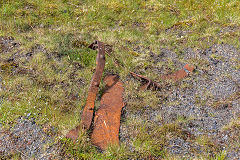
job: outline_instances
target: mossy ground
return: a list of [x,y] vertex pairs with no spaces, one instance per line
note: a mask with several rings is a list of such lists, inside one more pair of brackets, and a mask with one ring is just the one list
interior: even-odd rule
[[[195,51],[208,48],[214,44],[227,43],[239,48],[240,8],[240,0],[205,0],[201,1],[187,0],[180,1],[172,0],[159,1],[155,0],[144,1],[140,0],[94,0],[3,0],[0,4],[0,36],[13,36],[21,45],[10,51],[0,53],[1,76],[3,80],[4,89],[0,96],[5,97],[0,109],[0,121],[4,126],[11,125],[20,116],[25,116],[29,114],[36,119],[39,124],[48,123],[57,128],[60,134],[64,135],[79,122],[81,109],[84,105],[89,85],[95,66],[96,52],[86,47],[95,40],[99,40],[113,46],[113,57],[107,57],[105,73],[116,73],[120,75],[126,86],[125,99],[130,112],[136,112],[147,105],[152,109],[157,108],[159,103],[164,103],[164,97],[166,93],[160,95],[154,91],[140,92],[136,90],[141,84],[129,79],[129,71],[137,71],[155,80],[160,81],[158,73],[152,71],[152,66],[166,66],[162,73],[173,72],[178,69],[171,60],[155,63],[149,59],[149,52],[158,53],[161,48],[167,48],[180,56],[184,48],[191,48]],[[133,119],[124,121],[133,129],[131,133],[137,136],[133,143],[136,148],[136,152],[132,152],[123,144],[118,148],[112,147],[103,154],[99,153],[90,143],[87,135],[83,134],[79,139],[79,144],[75,145],[68,144],[67,150],[73,158],[86,159],[111,159],[144,158],[159,157],[169,159],[175,158],[168,155],[164,146],[168,137],[179,136],[185,136],[179,128],[178,122],[161,126]],[[201,140],[200,136],[195,142],[201,142],[213,152],[217,159],[223,159],[225,153],[219,153],[218,149],[213,146],[210,140]],[[201,68],[206,63],[197,59],[191,59],[186,61],[191,63]],[[17,52],[20,56],[14,58],[14,63],[6,61]],[[114,65],[115,57],[123,67]],[[199,155],[199,157],[208,158],[209,155]],[[179,87],[188,87],[188,84],[183,84]],[[212,55],[215,59],[222,58]],[[25,56],[30,52],[32,56]],[[199,101],[199,105],[205,102]],[[102,84],[100,90],[104,89]]]

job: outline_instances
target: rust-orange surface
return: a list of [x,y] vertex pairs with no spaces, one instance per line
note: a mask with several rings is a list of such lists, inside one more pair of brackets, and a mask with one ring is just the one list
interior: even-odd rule
[[93,130],[91,137],[92,143],[96,146],[103,150],[104,150],[110,145],[118,145],[119,143],[119,133],[120,123],[121,111],[124,106],[123,95],[124,89],[123,84],[119,79],[117,75],[109,75],[105,77],[104,81],[107,89],[101,98],[100,107],[96,112],[94,119],[94,123]]
[[187,64],[183,67],[184,68],[172,74],[161,77],[164,79],[171,79],[175,81],[181,80],[181,79],[185,78],[188,74],[189,73],[193,72],[193,71],[195,67],[191,65]]
[[92,122],[93,116],[93,112],[95,103],[96,95],[97,95],[99,86],[104,69],[105,63],[105,48],[103,43],[99,41],[96,41],[95,44],[97,46],[98,52],[96,60],[96,70],[92,78],[88,92],[88,94],[85,106],[83,110],[83,111],[80,124],[75,128],[70,131],[66,136],[67,138],[71,138],[72,140],[76,140],[78,137],[80,129],[83,128],[84,130],[88,130],[90,127]]
[[[187,75],[188,77],[188,74],[192,73],[195,68],[194,66],[187,64],[183,67],[183,69],[177,71],[177,72],[170,74],[166,75],[162,75],[161,78],[165,80],[170,80],[177,81],[182,79],[186,77]],[[159,89],[163,87],[162,85],[158,83],[153,81],[147,77],[146,77],[142,75],[137,74],[133,72],[130,72],[131,75],[136,78],[141,78],[139,79],[144,80],[143,84],[140,88],[140,90],[145,90],[150,88],[151,87],[157,89]]]
[[[124,106],[123,95],[124,90],[123,83],[119,79],[118,75],[108,75],[103,79],[106,85],[106,89],[101,99],[99,108],[95,113],[93,129],[91,136],[91,140],[93,144],[103,150],[107,149],[108,145],[119,145],[119,133],[120,123],[121,111]],[[92,78],[88,92],[88,95],[85,107],[84,107],[82,115],[80,124],[75,128],[70,131],[67,135],[68,138],[75,140],[78,138],[79,133],[80,129],[87,130],[90,128],[93,118],[93,114],[96,96],[97,95],[99,86],[104,69],[105,63],[105,46],[102,42],[96,41],[90,45],[89,48],[98,49],[98,54],[96,60],[96,70]],[[182,69],[172,74],[166,75],[161,76],[161,78],[166,80],[169,79],[176,81],[180,80],[186,77],[189,73],[193,72],[195,67],[187,64]],[[155,82],[148,78],[137,74],[133,72],[130,72],[134,77],[139,78],[145,81],[145,84],[139,89],[147,89],[151,86],[154,88],[160,88],[162,87],[159,83]]]

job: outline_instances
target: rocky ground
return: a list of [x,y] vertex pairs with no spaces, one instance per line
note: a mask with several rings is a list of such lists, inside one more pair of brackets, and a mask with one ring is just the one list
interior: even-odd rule
[[24,118],[19,118],[17,121],[16,125],[9,130],[5,131],[1,130],[0,135],[0,151],[1,159],[5,159],[12,158],[13,155],[20,157],[22,159],[30,159],[34,157],[36,159],[46,160],[51,159],[61,159],[61,151],[60,145],[55,142],[55,136],[51,135],[55,132],[57,132],[53,130],[55,129],[48,126],[42,127],[44,126],[39,126],[35,123],[34,119],[30,119],[26,117]]
[[[33,159],[31,158],[38,159],[46,160],[53,159],[62,159],[62,151],[61,144],[56,141],[57,134],[57,130],[50,126],[46,124],[41,126],[36,124],[36,120],[30,117],[32,117],[31,113],[27,113],[26,117],[19,117],[14,125],[10,125],[10,128],[8,129],[3,128],[0,122],[0,159]],[[4,55],[10,53],[15,49],[19,48],[21,44],[12,37],[0,37],[0,53]],[[37,45],[33,50],[24,54],[20,54],[21,50],[15,51],[9,59],[8,57],[7,61],[11,63],[17,59],[24,58],[27,60],[35,54],[40,52],[44,52],[43,48]],[[0,91],[4,90],[3,80],[0,74]],[[4,99],[4,95],[0,95],[0,108]],[[5,67],[1,66],[1,71]],[[5,59],[0,59],[3,61],[7,59]]]
[[[181,125],[183,131],[187,133],[191,139],[201,136],[209,137],[221,151],[226,151],[228,159],[232,159],[236,160],[240,159],[239,135],[240,135],[239,127],[235,130],[223,130],[223,127],[236,120],[240,118],[240,107],[239,94],[240,74],[239,70],[235,68],[240,60],[240,52],[231,45],[224,44],[214,45],[211,47],[201,51],[195,52],[190,48],[185,50],[183,59],[186,61],[191,58],[197,59],[205,64],[195,69],[195,73],[188,80],[188,78],[180,82],[180,86],[186,84],[190,87],[182,88],[174,86],[167,89],[171,91],[167,98],[168,103],[159,105],[158,108],[153,110],[146,106],[144,111],[140,111],[136,114],[129,114],[127,107],[125,113],[126,118],[136,117],[145,121],[150,121],[158,125],[177,122],[175,120],[182,119],[187,120],[187,122]],[[175,137],[168,142],[168,151],[172,154],[190,158],[196,157],[192,151],[194,150],[199,153],[204,153],[204,147],[191,142],[188,138]],[[152,54],[154,61],[160,61],[169,58],[175,60],[177,64],[181,69],[184,65],[176,59],[181,58],[169,50],[164,49],[158,54]],[[128,142],[134,138],[129,131],[128,126],[122,124],[120,135],[121,139]],[[233,140],[239,145],[234,146]]]
[[[171,123],[181,120],[185,122],[180,124],[182,132],[186,133],[187,137],[175,137],[169,140],[166,145],[167,151],[171,154],[183,157],[193,158],[197,155],[213,149],[211,145],[217,147],[219,151],[226,151],[228,160],[236,160],[240,159],[239,134],[240,136],[239,125],[228,125],[240,118],[239,86],[240,82],[240,74],[237,66],[240,59],[240,52],[232,46],[225,44],[218,44],[204,50],[194,51],[190,48],[185,49],[183,55],[179,56],[172,52],[166,49],[162,49],[159,53],[151,53],[152,60],[157,62],[165,60],[169,58],[175,60],[177,68],[182,68],[184,64],[177,59],[183,59],[187,61],[193,60],[196,65],[201,62],[201,67],[197,66],[194,74],[180,82],[179,85],[167,88],[172,93],[167,96],[167,101],[152,109],[147,106],[142,110],[134,113],[129,111],[127,107],[124,110],[123,121],[132,117],[141,119],[143,121],[149,121],[155,125],[159,125]],[[33,157],[37,159],[59,159],[63,158],[61,145],[53,140],[58,136],[57,131],[50,126],[40,126],[35,123],[35,120],[28,116],[19,118],[14,126],[11,126],[9,130],[5,130],[0,126],[0,159],[7,159],[14,154],[20,155],[21,159],[29,159]],[[120,141],[128,145],[133,151],[134,149],[131,142],[134,138],[132,133],[126,123],[122,123],[120,130]],[[8,52],[14,47],[20,45],[12,39],[7,39],[1,38],[2,52]],[[192,140],[202,136],[210,138],[212,143],[208,149]],[[4,89],[2,84],[2,80],[0,76],[0,91]],[[154,68],[152,72],[158,72],[158,68]],[[0,106],[3,99],[0,96]],[[224,130],[227,125],[229,128]]]

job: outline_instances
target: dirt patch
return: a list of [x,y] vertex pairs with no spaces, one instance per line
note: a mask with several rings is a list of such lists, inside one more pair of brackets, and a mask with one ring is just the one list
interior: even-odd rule
[[4,37],[0,36],[0,51],[3,53],[9,52],[13,50],[14,48],[18,48],[20,46],[20,42],[19,44],[17,41],[15,41],[13,37]]

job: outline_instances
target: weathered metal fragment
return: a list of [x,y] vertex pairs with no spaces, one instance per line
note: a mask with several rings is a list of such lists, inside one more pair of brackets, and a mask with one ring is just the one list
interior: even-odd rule
[[164,79],[171,79],[175,81],[181,80],[182,79],[186,77],[189,73],[194,72],[192,71],[196,68],[194,66],[187,64],[183,67],[184,68],[172,74],[164,76],[161,77]]
[[[172,74],[166,75],[161,76],[162,79],[169,80],[177,81],[182,79],[186,77],[189,73],[193,72],[193,71],[195,67],[188,64],[187,64],[183,67],[184,68]],[[155,82],[148,78],[144,76],[137,74],[133,72],[130,72],[131,75],[137,78],[140,78],[143,82],[143,84],[140,88],[140,90],[145,90],[151,87],[155,89],[159,89],[163,86],[156,82]]]
[[155,82],[148,78],[144,76],[137,74],[133,72],[130,72],[130,74],[136,78],[140,78],[143,82],[143,84],[140,88],[140,90],[145,90],[151,87],[158,89],[160,89],[162,87],[159,83]]
[[95,41],[92,45],[92,49],[98,49],[98,53],[96,59],[96,70],[92,78],[88,92],[88,94],[86,102],[82,115],[80,125],[79,125],[74,129],[73,129],[65,136],[74,140],[78,139],[78,135],[81,128],[85,129],[83,130],[88,130],[90,127],[92,122],[93,116],[93,112],[95,103],[96,95],[97,95],[99,86],[104,69],[105,63],[105,48],[103,43],[99,41]]
[[110,145],[118,145],[119,143],[119,133],[120,123],[121,111],[124,106],[123,97],[124,88],[122,83],[117,75],[109,75],[105,77],[104,82],[106,83],[106,87],[107,89],[101,98],[100,107],[96,112],[94,119],[94,123],[93,130],[91,137],[92,143],[101,149],[104,150]]
[[85,107],[84,108],[81,120],[81,123],[84,129],[88,130],[90,127],[92,120],[93,116],[93,112],[95,103],[96,96],[98,92],[98,90],[103,72],[104,71],[105,61],[105,48],[103,43],[98,41],[97,40],[98,50],[98,54],[96,60],[96,70],[91,81],[90,87],[88,93],[88,95]]
[[[113,61],[115,66],[118,67],[123,67],[123,66],[120,62],[116,57],[116,56],[113,51],[113,46],[108,44],[105,44],[105,52],[110,58],[111,56],[111,58]],[[87,47],[90,48],[94,50],[96,49],[96,44],[94,43],[91,44]]]

